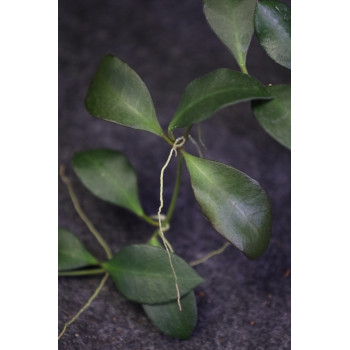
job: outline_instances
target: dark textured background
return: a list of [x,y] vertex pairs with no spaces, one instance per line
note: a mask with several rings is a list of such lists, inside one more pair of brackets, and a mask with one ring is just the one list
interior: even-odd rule
[[[91,77],[103,55],[110,52],[127,62],[143,79],[151,92],[161,124],[165,129],[175,111],[183,90],[190,81],[220,67],[238,69],[234,59],[209,28],[203,15],[201,0],[176,1],[172,0],[73,0],[59,0],[59,162],[67,164],[67,173],[72,179],[82,207],[115,252],[125,245],[144,242],[152,232],[152,228],[123,209],[107,204],[91,195],[79,182],[71,170],[70,161],[74,152],[92,148],[107,147],[123,151],[138,172],[141,200],[147,213],[156,213],[159,203],[159,172],[166,159],[170,149],[162,140],[151,134],[123,127],[93,118],[84,109],[84,97]],[[260,182],[272,200],[273,226],[270,245],[264,255],[256,261],[250,261],[232,247],[206,263],[197,267],[197,271],[206,279],[205,283],[196,289],[198,308],[198,325],[189,341],[178,341],[159,333],[150,323],[139,306],[126,300],[118,294],[111,281],[104,287],[100,295],[60,340],[58,349],[253,349],[290,349],[290,234],[290,152],[268,136],[253,117],[248,102],[219,111],[215,117],[202,124],[203,137],[208,149],[204,157],[224,162],[243,171]],[[194,200],[186,169],[178,203],[168,236],[178,254],[189,262],[224,244],[223,240],[212,228],[200,212]],[[100,277],[59,278],[59,332],[67,320],[85,303],[99,283]],[[247,65],[249,73],[265,83],[290,83],[290,72],[271,61],[254,38],[248,54]],[[104,253],[75,213],[64,185],[59,182],[59,225],[73,231],[97,257],[104,258]],[[175,166],[174,160],[165,173],[165,200],[170,198],[174,180]]]

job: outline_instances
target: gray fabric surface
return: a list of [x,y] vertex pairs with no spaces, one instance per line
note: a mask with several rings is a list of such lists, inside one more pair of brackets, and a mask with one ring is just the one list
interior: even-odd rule
[[[59,162],[67,164],[67,174],[71,177],[82,206],[114,252],[126,245],[145,242],[152,233],[152,228],[126,211],[97,199],[84,188],[73,173],[70,163],[74,152],[87,149],[106,147],[121,151],[128,157],[138,173],[141,200],[147,214],[156,213],[159,203],[159,172],[167,157],[170,149],[160,138],[148,133],[126,128],[90,117],[84,108],[84,99],[90,79],[103,55],[112,53],[127,62],[143,79],[151,92],[161,124],[165,129],[175,111],[185,86],[192,80],[220,67],[238,69],[234,59],[212,32],[205,20],[200,0],[175,1],[165,0],[117,0],[113,1],[59,0]],[[219,111],[215,117],[202,124],[203,138],[208,148],[204,157],[226,163],[239,169],[260,182],[272,200],[273,226],[270,244],[263,256],[254,262],[249,260],[232,247],[195,269],[207,280],[196,291],[198,306],[198,324],[191,338],[184,342],[161,334],[151,325],[140,306],[125,300],[116,290],[110,279],[99,296],[69,329],[59,342],[59,349],[244,349],[290,349],[290,234],[290,152],[268,136],[253,117],[248,102]],[[221,246],[224,241],[211,227],[200,211],[194,199],[187,170],[185,170],[177,206],[168,236],[177,253],[189,262]],[[63,278],[59,278],[58,326],[59,332],[70,315],[74,315],[92,294],[102,277]],[[264,83],[290,83],[290,72],[271,61],[254,38],[248,54],[247,66],[250,73]],[[65,186],[59,181],[59,225],[73,231],[97,257],[104,259],[104,253],[74,211]],[[165,173],[165,203],[169,202],[175,177],[176,166],[174,160]]]

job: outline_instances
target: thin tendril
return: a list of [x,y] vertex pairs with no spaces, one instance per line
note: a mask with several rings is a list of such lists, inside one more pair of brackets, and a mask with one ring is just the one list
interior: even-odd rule
[[62,164],[60,167],[60,174],[62,181],[66,184],[71,199],[73,203],[75,209],[78,214],[83,222],[84,222],[90,231],[103,248],[105,251],[108,259],[112,259],[112,254],[110,249],[109,247],[100,234],[89,219],[87,217],[80,205],[70,180],[69,179],[65,174],[65,166]]
[[162,226],[162,218],[161,211],[163,207],[163,182],[164,172],[170,161],[174,152],[177,157],[177,149],[182,147],[186,141],[184,137],[181,137],[176,139],[171,150],[168,158],[166,162],[161,170],[160,179],[160,205],[158,211],[159,233],[163,241],[164,246],[167,252],[169,258],[169,262],[174,276],[176,290],[177,292],[177,299],[180,312],[182,309],[180,299],[180,294],[177,277],[172,261],[170,252],[167,241],[165,238]]
[[90,305],[95,298],[96,298],[100,291],[103,287],[109,276],[109,275],[110,274],[106,273],[99,285],[93,294],[89,299],[85,305],[81,308],[69,322],[65,323],[65,324],[62,331],[61,332],[58,337],[58,341],[62,337],[66,330],[68,326],[75,322],[75,321]]
[[203,159],[203,155],[199,145],[198,144],[194,138],[189,134],[188,136],[191,142],[192,142],[196,149],[201,159],[202,157]]
[[188,265],[193,266],[195,266],[205,262],[210,259],[210,258],[214,256],[222,253],[230,244],[231,243],[226,242],[222,247],[218,249],[211,252],[202,258],[192,262]]
[[197,131],[198,139],[200,143],[204,149],[205,150],[207,150],[207,148],[205,144],[202,139],[202,136],[200,124],[198,122],[197,127]]

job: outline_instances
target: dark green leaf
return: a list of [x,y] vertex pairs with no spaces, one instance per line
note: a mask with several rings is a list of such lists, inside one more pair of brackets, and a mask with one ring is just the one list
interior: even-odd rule
[[113,55],[109,54],[102,59],[94,76],[89,87],[85,102],[87,111],[94,116],[119,124],[137,129],[145,130],[159,135],[163,134],[162,130],[157,119],[152,99],[147,88],[139,76],[126,64]]
[[[153,304],[164,303],[175,300],[177,296],[173,274],[169,262],[167,253],[163,248],[155,247],[148,245],[134,245],[126,247],[121,250],[109,261],[103,264],[104,268],[109,272],[120,293],[130,300],[143,304]],[[178,285],[181,296],[185,295],[198,285],[204,281],[183,259],[172,253],[172,261],[178,280]]]
[[180,339],[188,339],[192,333],[197,323],[197,310],[196,299],[193,291],[181,298],[181,303],[182,311],[179,310],[177,301],[173,301],[169,303],[149,305],[142,305],[147,315],[155,326],[162,332],[173,337]]
[[222,68],[208,74],[191,82],[187,87],[181,100],[177,111],[169,126],[169,130],[187,126],[199,122],[212,116],[218,110],[224,107],[240,102],[256,99],[267,99],[271,98],[266,88],[256,79],[239,72],[228,69]]
[[257,102],[253,103],[253,111],[256,117],[264,129],[274,138],[289,149],[291,148],[291,85],[275,85],[268,87],[270,93],[275,97],[272,101]]
[[221,163],[199,158],[188,154],[184,152],[185,160],[190,173],[192,185],[196,199],[201,209],[215,229],[249,258],[254,259],[260,256],[267,247],[269,240],[271,228],[271,216],[269,199],[264,191],[258,183],[243,173],[233,168]]
[[83,244],[74,234],[67,230],[59,227],[58,232],[58,271],[62,271],[75,269],[91,265],[98,265],[99,263],[97,259],[89,253]]
[[204,11],[208,22],[214,31],[221,40],[229,49],[231,51],[240,67],[245,71],[246,57],[254,30],[254,12],[256,5],[256,0],[204,0]]
[[111,203],[125,208],[140,216],[144,214],[138,197],[137,180],[135,172],[128,160],[122,153],[113,150],[105,149],[97,149],[76,153],[73,158],[73,168],[77,175],[83,183],[93,194],[102,199]]
[[258,2],[255,13],[255,30],[259,41],[267,53],[274,61],[287,68],[291,69],[291,11],[289,6],[279,1],[271,0],[263,0]]

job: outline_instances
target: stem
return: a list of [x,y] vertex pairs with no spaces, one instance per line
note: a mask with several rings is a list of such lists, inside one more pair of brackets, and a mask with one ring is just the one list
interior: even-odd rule
[[249,73],[248,72],[245,64],[242,64],[242,66],[240,66],[242,73],[247,74],[248,76]]
[[90,305],[91,303],[97,296],[103,287],[107,280],[110,274],[106,273],[99,285],[93,294],[89,299],[87,302],[77,313],[69,322],[65,323],[65,324],[62,331],[61,332],[58,337],[58,340],[62,337],[66,330],[68,326],[72,324]]
[[161,137],[171,146],[173,146],[173,141],[164,134],[162,134]]
[[193,125],[194,124],[192,124],[188,126],[185,131],[184,136],[186,140],[187,141],[190,131]]
[[58,272],[58,276],[75,276],[92,275],[105,273],[105,269],[92,269],[90,270],[86,270],[68,271]]
[[159,225],[158,221],[155,221],[151,218],[145,214],[144,214],[140,217],[148,223],[153,226],[155,226],[159,227]]
[[173,192],[172,197],[164,223],[165,225],[168,224],[172,217],[175,208],[181,182],[182,168],[183,160],[183,156],[180,152],[179,154],[178,167],[177,166],[176,181],[175,186]]
[[83,222],[84,222],[90,231],[105,251],[108,259],[112,259],[112,254],[110,249],[109,247],[100,234],[89,219],[88,219],[86,215],[83,211],[79,203],[76,195],[73,189],[71,182],[67,176],[66,178],[65,171],[65,166],[61,164],[60,171],[60,175],[62,180],[66,185],[71,199],[73,203],[75,209],[78,214]]
[[202,258],[197,260],[190,263],[190,266],[195,266],[205,262],[208,260],[212,257],[221,253],[231,244],[227,242],[222,246],[222,247],[218,249],[211,252]]

